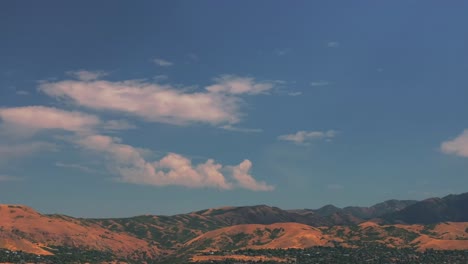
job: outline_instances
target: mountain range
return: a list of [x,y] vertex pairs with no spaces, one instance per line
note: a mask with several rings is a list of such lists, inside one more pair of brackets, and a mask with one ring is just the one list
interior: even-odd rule
[[220,250],[276,248],[306,248],[316,246],[327,246],[360,247],[370,242],[383,244],[390,247],[411,247],[421,250],[429,248],[440,249],[468,249],[468,192],[457,195],[451,195],[441,198],[432,198],[421,201],[405,200],[390,200],[368,207],[351,207],[339,208],[329,204],[318,209],[304,209],[286,210],[265,205],[215,208],[170,216],[145,215],[126,218],[88,219],[55,214],[51,215],[41,214],[31,208],[21,205],[0,205],[0,248],[15,251],[20,251],[41,255],[53,255],[56,247],[65,247],[106,252],[123,259],[153,259],[190,258],[201,252]]

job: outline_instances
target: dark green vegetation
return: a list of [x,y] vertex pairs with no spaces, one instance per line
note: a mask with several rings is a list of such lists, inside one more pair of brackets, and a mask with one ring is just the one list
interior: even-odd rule
[[[466,264],[468,260],[468,250],[446,250],[442,251],[432,250],[428,250],[424,252],[419,252],[409,248],[390,248],[377,244],[369,244],[364,247],[358,249],[338,247],[317,247],[305,249],[267,249],[255,250],[251,249],[231,251],[219,251],[206,253],[209,255],[214,255],[225,256],[226,260],[219,261],[195,262],[200,264],[209,263],[222,264],[245,263],[254,263],[251,261],[245,261],[230,259],[231,255],[278,257],[287,261],[286,263],[299,263],[304,264],[313,263],[318,264],[341,263],[345,264],[360,263],[373,263],[418,264],[422,263],[427,264],[438,264],[442,263],[459,264]],[[19,251],[12,251],[0,249],[0,262],[23,263],[100,263],[114,261],[119,261],[127,263],[142,263],[142,261],[155,264],[160,263],[188,263],[187,259],[146,260],[142,259],[136,260],[117,258],[108,252],[104,252],[88,250],[80,250],[75,248],[63,247],[58,247],[54,249],[55,256],[39,256]],[[265,261],[256,261],[255,263],[275,264],[285,262]]]
[[128,260],[116,258],[112,253],[108,252],[99,251],[91,250],[86,250],[68,247],[53,247],[51,251],[55,254],[51,256],[40,256],[19,251],[12,251],[4,249],[0,249],[0,262],[23,263],[102,263],[102,262],[115,260],[128,261]]
[[[318,264],[328,264],[332,263],[337,264],[369,263],[420,264],[439,264],[443,263],[458,264],[464,264],[468,263],[468,251],[442,251],[428,250],[424,252],[419,252],[409,248],[390,248],[377,244],[371,244],[364,247],[356,249],[339,247],[317,247],[306,249],[288,249],[240,250],[233,252],[220,251],[208,253],[211,255],[222,255],[228,259],[221,261],[197,262],[196,263],[232,264],[235,263],[254,263],[251,261],[244,261],[229,259],[229,255],[233,254],[249,256],[258,256],[277,257],[286,260],[286,263],[294,263],[307,264],[311,263]],[[269,261],[258,261],[258,263],[272,264],[281,262]]]

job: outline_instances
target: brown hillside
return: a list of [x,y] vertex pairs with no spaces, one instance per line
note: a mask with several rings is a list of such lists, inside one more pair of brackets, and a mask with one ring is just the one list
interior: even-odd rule
[[251,248],[255,249],[274,248],[303,248],[317,246],[331,246],[331,242],[333,238],[323,234],[320,229],[306,225],[297,223],[277,223],[269,225],[252,224],[232,226],[208,232],[186,243],[185,247],[196,248],[200,248],[200,245],[204,245],[204,250],[217,250],[233,248]]
[[223,228],[208,232],[186,243],[184,247],[201,251],[214,250],[225,250],[250,248],[255,249],[278,248],[305,248],[317,246],[333,246],[338,245],[346,247],[361,247],[368,243],[379,243],[391,247],[413,247],[423,250],[430,248],[446,250],[453,249],[468,249],[468,223],[442,223],[434,226],[412,225],[382,225],[372,222],[365,222],[355,226],[340,226],[315,228],[307,225],[296,223],[279,223],[268,225],[251,224],[247,225],[240,225]]
[[145,241],[123,233],[112,232],[94,224],[90,224],[71,217],[63,216],[46,216],[39,213],[28,207],[19,205],[0,205],[0,248],[6,248],[12,250],[21,250],[26,252],[44,255],[52,253],[41,248],[47,246],[67,246],[104,251],[111,251],[115,254],[121,256],[129,256],[139,251],[144,251],[150,256],[154,256],[158,255],[159,251],[156,247],[152,247]]
[[[468,222],[446,222],[428,225],[416,224],[411,225],[401,224],[382,224],[372,221],[366,221],[356,225],[340,225],[316,227],[299,222],[280,222],[268,224],[249,223],[227,226],[228,223],[286,221],[292,214],[277,208],[264,206],[219,208],[172,216],[154,216],[148,215],[117,219],[80,219],[59,215],[43,215],[26,206],[10,205],[0,205],[0,248],[15,250],[44,255],[51,254],[55,251],[47,247],[64,246],[89,250],[108,251],[118,256],[128,257],[145,255],[149,257],[176,256],[192,256],[200,251],[246,249],[295,248],[305,248],[319,246],[365,247],[372,243],[378,243],[390,247],[410,247],[422,250],[431,248],[444,250],[455,249],[468,249]],[[297,215],[308,218],[308,214],[294,213],[293,221],[299,219]],[[329,216],[334,216],[337,212],[330,212]]]

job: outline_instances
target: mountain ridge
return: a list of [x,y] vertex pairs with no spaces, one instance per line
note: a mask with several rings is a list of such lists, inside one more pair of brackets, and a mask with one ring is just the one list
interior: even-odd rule
[[330,204],[317,209],[302,209],[284,210],[278,207],[263,205],[213,208],[169,216],[157,215],[143,215],[125,218],[78,218],[57,214],[48,215],[39,213],[30,207],[19,205],[0,205],[0,248],[23,251],[35,254],[44,255],[54,254],[50,247],[66,247],[109,252],[117,257],[129,259],[150,258],[164,258],[170,256],[179,256],[188,257],[181,252],[193,254],[197,251],[210,249],[221,250],[231,249],[289,247],[330,246],[359,247],[371,242],[383,244],[390,247],[413,247],[423,250],[427,248],[446,249],[468,249],[468,192],[457,195],[450,195],[440,198],[430,198],[422,201],[402,200],[388,200],[369,207],[350,207],[339,208]]

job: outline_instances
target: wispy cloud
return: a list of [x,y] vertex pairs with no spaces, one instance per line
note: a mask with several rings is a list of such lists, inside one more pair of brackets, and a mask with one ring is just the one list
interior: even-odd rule
[[468,129],[465,129],[460,135],[453,139],[446,141],[441,144],[441,151],[447,154],[451,154],[463,157],[468,157]]
[[225,126],[220,127],[225,130],[232,131],[247,133],[258,133],[263,132],[263,130],[258,128],[249,128],[237,127],[229,125],[225,125]]
[[102,128],[106,130],[110,130],[112,131],[119,130],[123,130],[134,129],[137,127],[125,120],[110,120],[104,123],[103,122]]
[[71,100],[75,104],[97,110],[110,110],[125,113],[139,117],[151,122],[159,122],[177,124],[184,124],[194,122],[217,124],[220,123],[236,123],[239,119],[239,115],[238,110],[239,106],[236,98],[208,93],[186,93],[173,87],[135,81],[113,82],[104,81],[92,82],[61,81],[59,82],[42,84],[40,89],[47,94],[59,98],[63,98]]
[[269,82],[256,82],[253,78],[247,77],[242,77],[231,75],[224,75],[214,79],[216,84],[206,87],[206,90],[213,93],[221,93],[237,95],[244,94],[248,94],[252,95],[264,93],[268,92],[269,90],[273,88],[273,83]]
[[47,129],[58,129],[76,132],[85,131],[99,124],[100,120],[96,116],[90,115],[75,111],[66,111],[51,107],[39,106],[28,106],[26,107],[0,108],[0,118],[2,121],[2,126],[9,126],[10,129],[18,129],[32,133],[34,133],[38,130]]
[[318,80],[320,81],[313,81],[309,84],[313,87],[328,86],[330,83],[328,81],[322,80]]
[[291,96],[297,96],[302,95],[302,92],[296,91],[298,92],[289,92],[288,95]]
[[22,90],[20,90],[16,91],[16,93],[17,95],[26,96],[30,95],[30,92]]
[[100,174],[103,173],[95,169],[93,169],[83,165],[77,164],[67,163],[57,162],[56,161],[55,166],[65,168],[67,168],[79,170],[89,174]]
[[153,62],[157,65],[162,67],[166,67],[173,66],[174,64],[174,63],[160,58],[157,58],[153,59]]
[[0,144],[0,163],[7,160],[20,158],[42,152],[47,151],[54,151],[57,149],[56,145],[51,143],[39,141],[32,141],[34,142],[29,142],[10,144]]
[[283,56],[291,52],[291,49],[287,48],[282,48],[284,49],[277,49],[274,51],[274,55],[275,54],[278,56]]
[[189,53],[188,56],[191,60],[196,61],[200,60],[199,59],[199,56],[197,54],[193,53]]
[[175,124],[200,123],[217,124],[233,124],[240,121],[242,100],[239,96],[244,94],[251,95],[265,93],[273,87],[273,83],[265,82],[258,82],[251,78],[239,77],[231,75],[224,75],[215,79],[216,84],[206,87],[206,91],[200,92],[189,92],[167,85],[163,85],[133,80],[119,82],[101,81],[86,82],[69,80],[53,82],[46,82],[41,84],[39,89],[50,96],[69,100],[77,105],[98,110],[116,111],[139,117],[151,122],[159,122]]
[[154,80],[157,82],[163,81],[168,79],[169,77],[166,75],[157,75],[153,77],[153,81]]
[[327,43],[327,46],[330,48],[336,48],[340,46],[340,42],[336,41],[331,41]]
[[108,75],[108,73],[103,71],[90,71],[82,70],[78,70],[76,71],[70,71],[66,72],[66,74],[81,81],[92,81],[97,80],[103,77]]
[[288,134],[279,136],[278,138],[279,140],[292,142],[299,145],[307,145],[311,143],[312,141],[317,140],[330,140],[336,136],[337,132],[334,130],[329,130],[327,131],[299,131],[293,134]]

